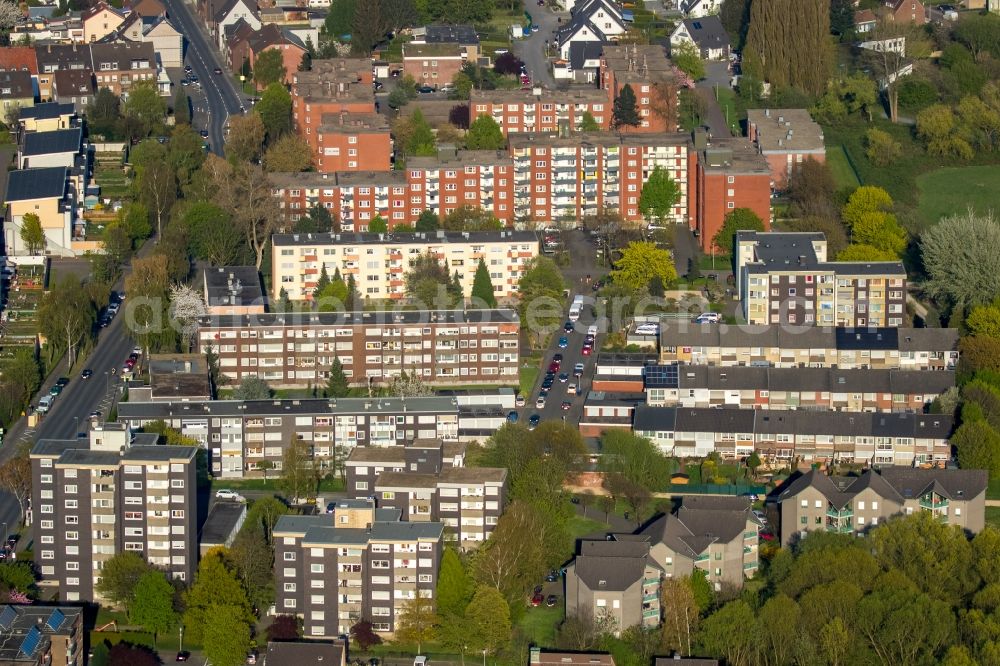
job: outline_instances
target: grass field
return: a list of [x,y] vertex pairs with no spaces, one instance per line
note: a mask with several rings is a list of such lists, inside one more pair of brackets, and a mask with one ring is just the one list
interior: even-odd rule
[[964,211],[968,205],[980,212],[998,208],[997,187],[1000,182],[1000,166],[988,166],[949,167],[922,174],[916,178],[919,195],[918,210],[926,225],[935,224],[943,216]]
[[563,618],[564,611],[562,598],[555,606],[550,608],[545,606],[529,608],[525,611],[517,625],[526,638],[534,645],[550,646],[555,644],[557,629]]
[[995,528],[1000,529],[1000,507],[987,506],[985,509],[985,521],[987,525],[991,525]]
[[826,152],[826,162],[832,174],[838,189],[853,189],[857,187],[861,184],[849,162],[842,146],[837,145],[827,147]]

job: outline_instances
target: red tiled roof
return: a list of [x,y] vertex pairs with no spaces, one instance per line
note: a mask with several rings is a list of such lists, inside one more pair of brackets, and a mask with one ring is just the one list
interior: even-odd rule
[[0,48],[0,70],[6,71],[13,70],[25,70],[34,75],[38,75],[38,68],[35,48],[26,46],[11,46]]

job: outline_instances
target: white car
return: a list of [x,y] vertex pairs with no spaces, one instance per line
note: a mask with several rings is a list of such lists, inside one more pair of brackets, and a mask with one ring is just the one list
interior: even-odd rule
[[578,393],[577,388],[577,384],[574,382],[570,382],[567,388],[567,392],[568,394],[572,394],[574,395]]
[[712,312],[699,314],[694,321],[701,324],[710,323],[718,323],[722,320],[722,315],[718,313]]
[[657,335],[659,332],[659,326],[655,324],[640,324],[635,330],[635,335]]
[[215,495],[217,499],[238,500],[243,499],[236,491],[229,489],[220,489],[216,491]]
[[518,395],[515,400],[515,406],[518,407],[524,407],[526,402],[524,396],[522,395]]

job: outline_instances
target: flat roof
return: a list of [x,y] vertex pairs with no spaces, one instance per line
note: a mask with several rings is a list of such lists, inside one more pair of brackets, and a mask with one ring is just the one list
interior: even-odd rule
[[394,246],[460,243],[508,243],[538,242],[538,236],[532,231],[517,231],[513,230],[458,232],[439,230],[435,232],[397,233],[349,233],[273,234],[272,243],[277,246],[366,245],[372,244]]
[[737,236],[737,243],[753,242],[754,259],[746,264],[747,274],[762,274],[785,271],[792,272],[812,271],[819,272],[831,272],[841,275],[886,275],[906,277],[906,272],[902,263],[897,261],[870,262],[860,261],[820,261],[815,251],[814,242],[825,242],[825,235],[820,233],[738,231]]
[[197,400],[174,402],[123,402],[119,404],[119,419],[143,419],[204,418],[215,416],[260,416],[351,414],[372,413],[393,414],[405,412],[457,414],[459,409],[455,400],[447,397],[430,396],[405,398],[360,398],[261,400],[250,401],[228,400]]
[[203,282],[209,307],[218,306],[234,306],[257,305],[265,302],[263,289],[261,285],[258,270],[253,266],[226,266],[205,268]]
[[198,543],[210,545],[221,545],[226,543],[246,515],[246,505],[241,502],[221,500],[216,500],[212,506],[202,528]]
[[824,133],[821,126],[814,121],[807,109],[748,109],[747,114],[748,123],[752,128],[752,134],[757,145],[763,153],[783,153],[787,152],[802,153],[812,152],[817,153],[825,153]]
[[215,315],[202,318],[199,322],[200,328],[242,328],[251,327],[260,328],[318,326],[374,326],[468,324],[502,324],[519,323],[518,311],[512,309],[498,308],[499,309],[434,311],[422,310],[387,310],[356,312],[309,312],[263,313],[232,315]]

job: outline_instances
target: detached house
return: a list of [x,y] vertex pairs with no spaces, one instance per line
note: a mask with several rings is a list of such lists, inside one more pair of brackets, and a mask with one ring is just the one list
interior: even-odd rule
[[117,30],[125,20],[126,13],[103,2],[99,2],[83,13],[81,18],[83,25],[85,42],[90,43],[98,41],[111,34]]
[[[224,51],[226,47],[225,40],[227,27],[234,24],[238,21],[243,20],[255,30],[259,30],[262,24],[257,14],[257,3],[253,0],[227,0],[217,5],[217,9],[211,17],[211,24],[216,42],[220,50]],[[292,70],[296,71],[298,62]]]
[[120,37],[130,42],[151,43],[162,67],[181,67],[183,63],[183,36],[164,15],[146,16],[134,12],[129,16],[116,33],[115,37]]
[[79,113],[85,112],[87,108],[94,100],[96,89],[93,72],[88,69],[82,70],[60,70],[54,73],[52,81],[51,97],[60,105],[70,105]]
[[627,31],[626,23],[618,5],[608,0],[588,0],[574,9],[572,17],[567,25],[558,31],[557,38],[561,58],[567,61],[570,57],[570,48],[573,43],[589,42],[608,43]]
[[885,0],[886,18],[891,21],[898,22],[908,22],[917,25],[924,25],[927,21],[925,8],[920,0]]
[[672,51],[684,44],[693,44],[697,49],[702,59],[709,60],[727,60],[731,49],[729,36],[718,16],[713,15],[695,19],[687,19],[679,23],[670,36],[670,45]]

